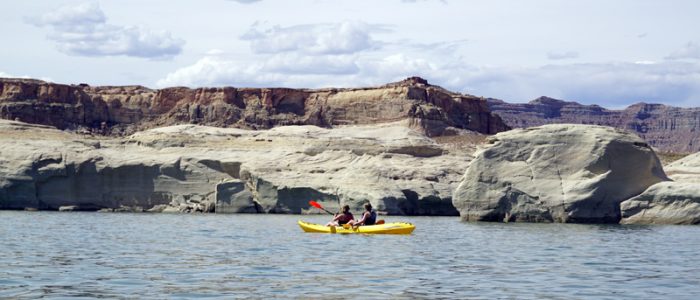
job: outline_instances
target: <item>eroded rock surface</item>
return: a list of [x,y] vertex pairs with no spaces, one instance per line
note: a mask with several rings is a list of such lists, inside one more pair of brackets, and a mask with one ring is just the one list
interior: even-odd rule
[[623,218],[621,222],[627,224],[700,224],[700,152],[672,163],[666,167],[667,173],[673,181],[659,183],[650,187],[640,195],[622,203],[621,208]]
[[0,118],[53,126],[62,129],[70,129],[110,135],[130,134],[140,130],[179,124],[195,124],[222,127],[233,127],[251,129],[268,129],[275,126],[294,125],[313,125],[321,127],[355,124],[373,124],[409,120],[411,126],[431,136],[454,134],[453,128],[464,129],[490,134],[509,129],[498,117],[491,114],[485,100],[478,97],[450,92],[438,86],[431,85],[424,79],[413,77],[403,81],[378,87],[337,89],[239,88],[229,87],[192,89],[184,87],[176,87],[154,90],[140,86],[108,86],[68,85],[52,83],[37,80],[0,78]]
[[547,125],[526,129],[518,129],[498,134],[490,138],[490,144],[476,154],[461,183],[454,193],[453,202],[464,220],[477,221],[575,222],[580,223],[618,223],[621,217],[620,203],[641,193],[655,183],[668,180],[653,150],[640,138],[628,132],[607,127],[582,125]]
[[73,134],[44,126],[0,120],[0,209],[102,210],[117,211],[208,212],[319,213],[308,205],[308,200],[315,199],[333,210],[346,203],[357,211],[368,200],[381,212],[389,214],[430,215],[457,215],[457,210],[452,206],[451,195],[471,157],[474,147],[467,145],[456,147],[437,143],[420,132],[410,128],[406,122],[360,126],[342,126],[332,129],[309,126],[283,126],[260,131],[192,125],[179,125],[148,130],[123,138],[113,138]]

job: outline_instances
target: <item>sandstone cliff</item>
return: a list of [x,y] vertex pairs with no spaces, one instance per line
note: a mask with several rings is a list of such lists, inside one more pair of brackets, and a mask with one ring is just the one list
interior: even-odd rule
[[38,124],[54,126],[60,129],[68,129],[115,135],[124,135],[151,128],[181,124],[195,124],[220,127],[233,127],[251,129],[268,129],[275,126],[294,125],[311,125],[326,127],[338,125],[386,123],[401,120],[409,120],[409,126],[421,130],[429,136],[434,136],[453,133],[453,128],[470,130],[487,134],[491,134],[509,129],[498,117],[491,114],[484,99],[468,95],[457,94],[427,83],[424,79],[413,77],[403,81],[378,87],[341,89],[238,88],[229,87],[192,89],[183,87],[177,87],[155,90],[139,86],[110,86],[66,85],[26,79],[0,79],[0,118]]
[[0,161],[0,209],[99,210],[247,212],[254,213],[319,213],[308,205],[309,199],[317,200],[333,210],[346,203],[358,211],[365,202],[370,202],[382,213],[405,215],[458,215],[451,201],[452,191],[468,163],[474,148],[468,145],[456,147],[438,143],[405,125],[408,121],[379,125],[345,126],[329,129],[312,126],[282,126],[267,130],[248,130],[190,125],[179,125],[148,130],[126,137],[107,137],[80,135],[44,126],[0,120],[0,143],[2,150]]
[[622,110],[609,110],[596,105],[584,105],[574,102],[567,102],[545,97],[541,97],[526,104],[514,104],[492,99],[488,100],[490,109],[502,118],[507,125],[514,128],[524,128],[556,123],[588,124],[609,126],[630,131],[645,139],[647,143],[661,151],[680,153],[691,153],[700,151],[700,108],[682,108],[656,104],[637,103]]

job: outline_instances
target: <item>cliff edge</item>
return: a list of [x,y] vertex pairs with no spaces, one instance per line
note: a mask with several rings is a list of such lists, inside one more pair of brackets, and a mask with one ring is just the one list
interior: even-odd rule
[[90,86],[86,84],[70,85],[51,83],[38,80],[0,78],[0,118],[35,124],[48,125],[58,128],[121,136],[152,128],[183,124],[193,124],[220,127],[231,127],[247,129],[268,129],[276,126],[293,125],[312,125],[322,127],[331,127],[336,125],[373,124],[409,120],[409,126],[421,130],[429,136],[450,135],[453,128],[470,130],[486,134],[492,134],[509,129],[498,117],[490,113],[487,102],[482,98],[450,92],[419,77],[412,77],[405,80],[377,87],[336,89],[244,88],[225,87],[203,88],[172,87],[157,90],[139,86]]

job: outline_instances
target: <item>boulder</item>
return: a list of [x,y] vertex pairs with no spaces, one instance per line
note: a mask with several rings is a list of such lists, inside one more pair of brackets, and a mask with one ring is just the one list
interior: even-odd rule
[[687,156],[681,159],[675,161],[664,167],[668,175],[672,180],[680,182],[700,184],[700,152],[698,152]]
[[621,223],[626,224],[700,224],[700,185],[692,183],[672,182],[661,182],[650,187],[640,195],[621,203],[622,218]]
[[58,209],[58,211],[64,212],[65,211],[75,211],[79,210],[77,206],[73,205],[69,206],[60,206]]
[[674,162],[670,164],[665,168],[672,182],[662,182],[651,186],[640,195],[621,203],[622,218],[621,223],[628,224],[700,224],[700,152]]
[[216,201],[215,210],[216,213],[257,213],[258,209],[251,193],[247,188],[246,190],[245,182],[241,180],[230,179],[216,185],[216,192],[215,197]]
[[487,140],[488,145],[479,151],[469,166],[460,184],[453,194],[453,204],[458,209],[463,220],[472,221],[507,221],[590,223],[618,223],[621,217],[620,203],[641,193],[655,183],[668,180],[654,151],[636,135],[609,127],[582,125],[546,125],[525,129],[518,129],[498,134]]

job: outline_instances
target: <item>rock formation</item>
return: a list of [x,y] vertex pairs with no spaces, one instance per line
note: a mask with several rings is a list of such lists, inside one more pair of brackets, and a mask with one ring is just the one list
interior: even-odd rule
[[[409,120],[386,124],[355,126],[339,126],[329,129],[312,126],[282,126],[267,130],[249,130],[191,125],[181,125],[152,129],[121,138],[75,134],[45,126],[0,120],[0,143],[2,150],[0,161],[0,209],[102,210],[117,211],[194,211],[284,213],[319,213],[308,206],[308,200],[315,199],[333,210],[346,203],[358,211],[367,200],[382,213],[406,215],[458,215],[451,201],[452,192],[468,163],[475,148],[468,145],[439,144],[418,131],[408,128]],[[463,135],[479,135],[460,130]]]
[[465,129],[487,134],[491,134],[508,129],[499,118],[491,114],[484,99],[468,95],[457,94],[427,83],[424,79],[413,77],[400,82],[372,88],[334,89],[242,88],[225,87],[192,89],[183,87],[177,87],[154,90],[140,86],[111,86],[93,87],[85,84],[75,85],[65,85],[25,79],[0,79],[0,118],[75,130],[111,135],[124,135],[151,128],[181,124],[195,124],[222,127],[233,127],[251,129],[268,129],[275,126],[292,125],[311,125],[326,127],[337,125],[386,123],[401,120],[410,120],[409,126],[421,130],[430,136],[453,134],[452,128]]
[[453,202],[465,221],[519,221],[542,222],[609,223],[618,223],[621,217],[620,203],[641,193],[651,185],[668,179],[652,149],[640,138],[628,132],[607,127],[586,125],[546,125],[525,129],[517,129],[501,133],[487,139],[487,146],[478,152],[466,171],[461,183],[454,193]]
[[596,105],[584,105],[574,102],[567,102],[545,97],[541,97],[526,104],[514,104],[492,99],[488,100],[491,111],[500,116],[508,126],[515,128],[524,128],[557,123],[588,124],[609,126],[630,131],[645,139],[651,146],[661,151],[679,153],[692,153],[700,151],[700,108],[682,108],[656,104],[637,103],[622,110],[609,110]]
[[[499,116],[491,114],[485,99],[452,93],[416,77],[378,87],[349,89],[223,88],[170,88],[154,90],[139,86],[93,87],[86,85],[64,85],[24,79],[0,79],[0,118],[19,121],[0,120],[0,209],[244,213],[320,213],[307,204],[313,199],[333,210],[346,203],[359,212],[365,202],[371,202],[381,213],[401,215],[459,215],[470,221],[499,221],[700,224],[700,153],[668,165],[668,179],[649,143],[665,151],[698,151],[699,110],[640,104],[618,111],[542,97],[526,105],[490,100],[490,106],[515,128],[554,123],[606,124],[617,128],[587,125],[550,125],[507,131],[488,138],[484,136],[508,129]],[[472,157],[475,148],[486,139],[486,145]]]
[[670,164],[666,167],[667,173],[673,181],[664,182],[653,185],[640,195],[622,203],[621,208],[623,218],[621,222],[627,224],[700,224],[700,152]]

